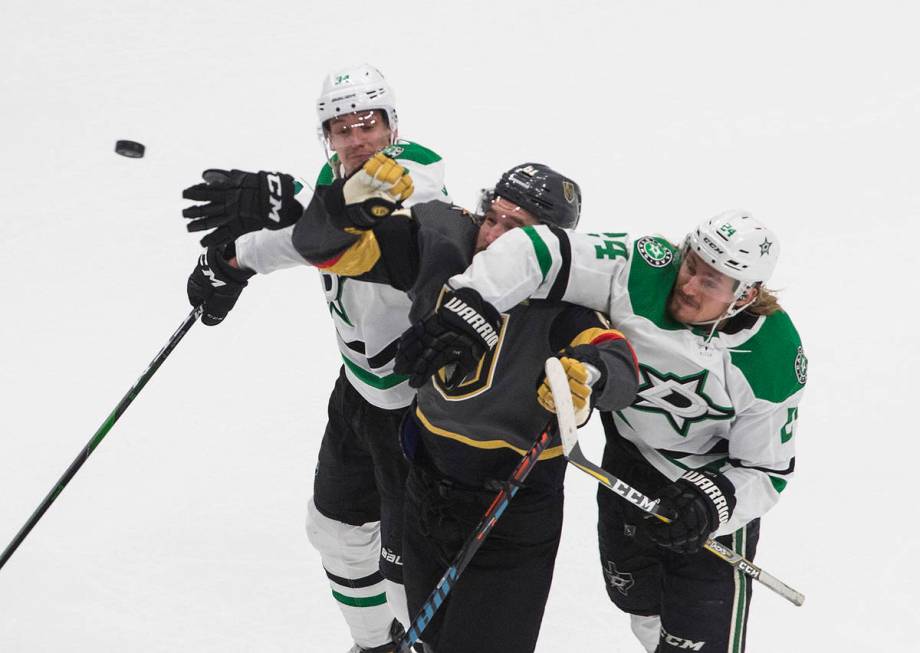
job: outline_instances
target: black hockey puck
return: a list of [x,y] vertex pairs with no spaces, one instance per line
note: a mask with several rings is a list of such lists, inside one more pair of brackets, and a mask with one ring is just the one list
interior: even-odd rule
[[131,158],[143,158],[145,151],[145,146],[138,142],[127,140],[118,140],[115,145],[115,152],[123,156]]

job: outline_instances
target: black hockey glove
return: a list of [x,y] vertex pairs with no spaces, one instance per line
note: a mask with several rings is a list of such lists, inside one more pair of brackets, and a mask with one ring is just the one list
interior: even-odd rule
[[400,338],[394,368],[395,373],[409,375],[409,385],[416,388],[425,384],[430,377],[443,367],[452,365],[447,382],[448,387],[454,386],[476,367],[481,357],[496,345],[501,324],[500,314],[474,290],[466,287],[446,295],[442,304],[432,315],[412,325]]
[[736,503],[734,488],[729,480],[723,476],[704,471],[687,471],[678,481],[662,489],[659,498],[658,513],[672,520],[667,524],[651,516],[646,520],[645,529],[649,539],[661,546],[679,553],[689,554],[699,551],[710,535],[729,520]]
[[200,255],[198,264],[189,277],[187,285],[188,298],[192,306],[204,305],[201,320],[206,325],[212,326],[219,324],[233,307],[254,272],[231,267],[228,262],[227,253],[224,247],[210,247]]
[[215,229],[199,241],[206,247],[227,244],[243,234],[265,228],[280,229],[295,224],[303,212],[303,207],[295,198],[294,180],[290,175],[267,172],[250,173],[238,170],[208,169],[201,174],[205,182],[186,188],[182,198],[206,203],[183,209],[182,216],[190,220],[187,226],[189,232]]

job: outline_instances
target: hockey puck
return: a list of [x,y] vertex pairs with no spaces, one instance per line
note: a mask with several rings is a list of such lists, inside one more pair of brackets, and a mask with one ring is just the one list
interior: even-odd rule
[[123,156],[131,158],[143,158],[145,151],[145,146],[138,142],[127,140],[118,140],[115,145],[115,152]]

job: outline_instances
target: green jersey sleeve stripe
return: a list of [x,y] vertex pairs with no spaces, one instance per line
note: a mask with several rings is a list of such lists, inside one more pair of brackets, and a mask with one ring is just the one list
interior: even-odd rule
[[541,237],[532,226],[526,226],[522,228],[524,232],[530,238],[541,272],[544,282],[552,264],[552,258],[548,247]]

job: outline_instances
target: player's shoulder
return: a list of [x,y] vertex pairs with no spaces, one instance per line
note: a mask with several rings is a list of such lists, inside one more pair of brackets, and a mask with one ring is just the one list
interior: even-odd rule
[[[388,146],[384,149],[383,153],[411,167],[418,166],[425,167],[434,166],[442,161],[442,157],[435,151],[420,144],[410,141],[400,140],[396,143]],[[317,176],[315,186],[329,186],[335,179],[333,168],[338,166],[338,155],[333,153],[331,161],[325,163]],[[446,195],[446,191],[442,194]]]
[[629,291],[631,296],[653,301],[656,305],[660,303],[657,299],[670,293],[680,264],[680,253],[679,248],[661,235],[643,235],[632,239],[629,249],[629,266],[628,275]]
[[742,372],[757,397],[778,403],[783,401],[803,388],[807,380],[807,360],[800,336],[787,312],[780,309],[768,315],[756,317],[751,327],[735,334],[730,349],[732,364]]
[[634,260],[638,259],[651,268],[658,269],[666,267],[679,261],[679,247],[661,235],[644,235],[633,240],[631,250]]
[[410,210],[412,218],[418,223],[420,228],[434,229],[440,231],[446,228],[452,231],[456,229],[466,230],[471,229],[478,231],[477,217],[468,210],[460,206],[435,199],[413,205]]
[[338,160],[337,155],[334,154],[331,162],[327,161],[323,166],[317,176],[315,186],[318,187],[331,185],[335,178],[333,170],[332,164],[338,164]]
[[442,161],[442,157],[435,151],[420,144],[406,140],[400,140],[396,143],[391,145],[384,149],[383,153],[392,158],[404,162],[410,162],[422,165],[431,165]]

